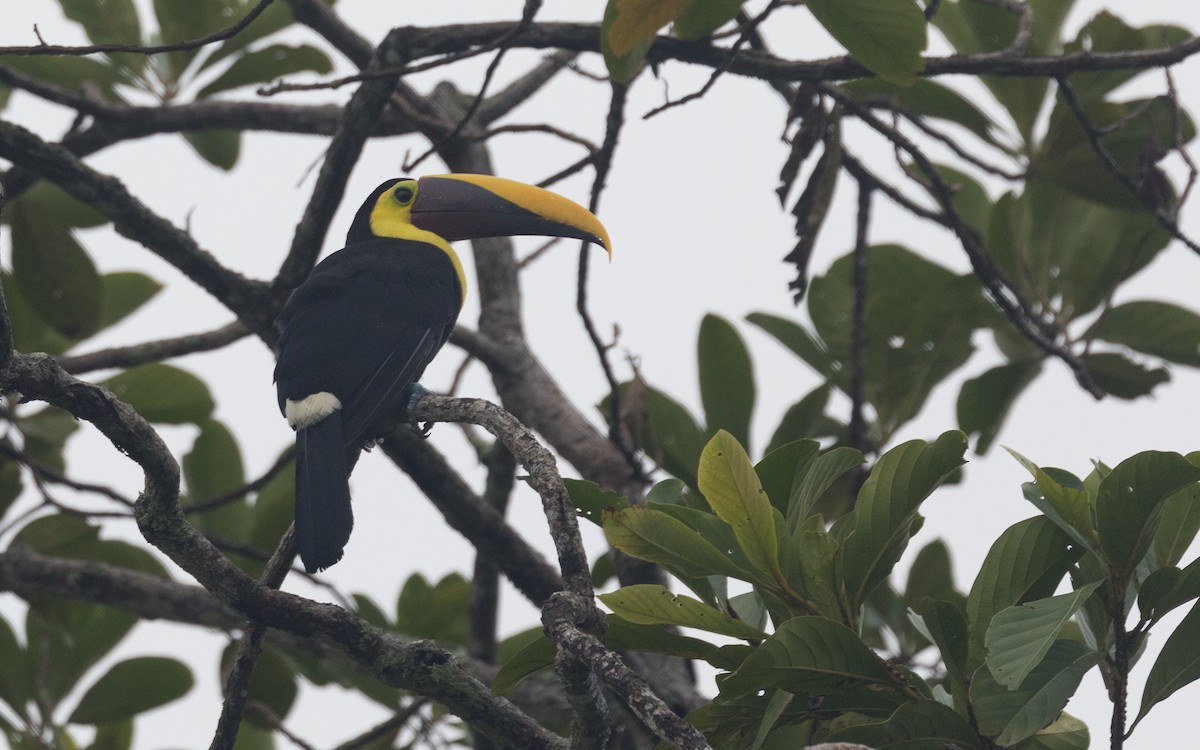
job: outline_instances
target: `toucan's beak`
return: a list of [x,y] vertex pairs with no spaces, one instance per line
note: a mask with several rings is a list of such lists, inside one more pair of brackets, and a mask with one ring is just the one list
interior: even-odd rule
[[450,241],[502,236],[539,235],[579,239],[601,245],[611,257],[611,245],[605,228],[590,211],[570,200],[547,190],[518,182],[488,175],[468,174],[448,174],[419,177],[417,196],[410,211],[412,224]]

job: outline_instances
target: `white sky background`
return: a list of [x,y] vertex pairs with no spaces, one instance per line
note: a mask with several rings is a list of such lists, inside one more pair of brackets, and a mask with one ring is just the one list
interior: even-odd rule
[[[620,325],[620,351],[637,355],[645,378],[700,413],[694,343],[701,316],[714,311],[735,322],[752,349],[758,388],[753,455],[759,455],[785,409],[819,383],[813,372],[742,318],[755,310],[803,319],[786,286],[794,271],[780,260],[793,246],[792,218],[773,195],[786,150],[780,140],[785,108],[765,83],[726,76],[706,98],[645,121],[640,116],[669,96],[678,97],[703,85],[709,70],[674,64],[639,79],[631,93],[626,126],[599,212],[616,246],[611,265],[593,255],[591,311],[601,331]],[[326,139],[248,133],[237,170],[223,174],[201,162],[177,135],[117,145],[88,159],[97,169],[117,175],[152,208],[179,225],[189,224],[201,245],[232,267],[254,278],[273,277],[308,198]],[[1193,451],[1200,375],[1178,367],[1152,400],[1096,402],[1078,388],[1066,368],[1053,361],[1017,404],[999,439],[1038,463],[1085,474],[1094,458],[1114,463],[1142,449]],[[384,457],[367,455],[353,476],[356,526],[344,560],[322,577],[346,591],[365,591],[390,612],[402,582],[416,570],[435,580],[452,570],[470,574],[473,551]],[[998,447],[969,463],[964,484],[939,490],[923,507],[926,523],[912,550],[939,536],[950,544],[959,587],[966,591],[991,542],[1011,524],[1036,512],[1020,496],[1026,472]],[[556,247],[525,272],[527,336],[554,376],[584,409],[600,400],[607,387],[574,309],[576,242]],[[263,473],[292,437],[275,406],[270,353],[254,338],[219,352],[188,357],[178,363],[207,380],[217,399],[217,415],[239,435],[249,478]],[[143,622],[117,651],[119,658],[144,654],[176,655],[192,664],[198,683],[189,697],[139,718],[135,748],[207,746],[220,709],[216,660],[227,639],[189,627]],[[145,250],[104,228],[81,236],[102,271],[141,269],[169,285],[144,311],[86,345],[89,349],[211,329],[231,318],[217,303]],[[387,3],[341,0],[337,12],[374,42],[393,26],[515,19],[521,2]],[[600,142],[608,99],[608,86],[565,73],[505,120],[514,123],[549,122]],[[337,744],[385,717],[374,704],[336,688],[304,691],[286,723],[317,747]],[[1200,260],[1176,242],[1118,295],[1118,300],[1165,298],[1196,310]],[[578,147],[538,135],[505,135],[491,141],[498,175],[537,182],[582,155]],[[899,242],[963,273],[969,268],[960,246],[943,230],[912,219],[877,195],[871,242]],[[373,141],[356,169],[325,250],[336,250],[360,197],[428,144],[417,136]],[[0,44],[32,44],[34,22],[50,44],[85,41],[52,0],[0,0]],[[1068,37],[1100,9],[1109,8],[1133,25],[1170,21],[1200,32],[1200,8],[1189,0],[1079,0],[1067,23]],[[75,478],[99,479],[135,495],[142,478],[135,468],[85,425],[73,439],[69,470]],[[989,336],[979,335],[976,354],[960,376],[936,390],[920,416],[895,439],[932,438],[956,425],[953,408],[961,380],[1000,362]],[[783,57],[817,58],[840,52],[802,7],[782,10],[766,30],[768,43]],[[1195,730],[1195,685],[1159,705],[1139,727],[1130,747],[1151,747]],[[845,178],[811,264],[819,274],[853,245],[855,189]],[[3,115],[55,140],[70,125],[71,113],[17,93]],[[1110,707],[1095,669],[1067,709],[1090,724],[1095,748],[1106,745]],[[524,488],[511,505],[512,522],[553,559],[538,500]],[[409,79],[422,92],[447,75],[474,92],[487,58]],[[504,636],[537,623],[537,613],[507,586],[500,630]],[[549,0],[537,18],[544,20],[598,20],[603,4]],[[1184,106],[1200,113],[1200,61],[1194,58],[1174,70]],[[432,438],[458,467],[472,467],[475,460],[455,427],[442,425]],[[434,389],[446,387],[462,353],[449,346],[423,378]],[[892,152],[878,143],[867,149],[860,129],[849,129],[847,142],[874,164],[892,164]],[[1135,672],[1130,716],[1136,715],[1141,684],[1164,637],[1157,634]],[[541,55],[510,52],[501,68],[499,83],[524,73]],[[592,174],[584,172],[554,189],[585,203]],[[1127,87],[1128,98],[1162,90],[1162,75],[1148,73]],[[490,381],[477,365],[460,393],[490,397]],[[189,449],[194,428],[163,428],[178,458]],[[290,95],[297,102],[345,101],[346,90]],[[24,606],[4,593],[0,610],[19,630]],[[1181,221],[1193,236],[1200,233],[1194,200]],[[111,537],[136,538],[132,522],[105,527]],[[471,294],[460,322],[475,327],[479,305]],[[601,534],[585,523],[591,556],[604,549]],[[320,598],[327,592],[293,580],[288,589]],[[598,55],[584,55],[579,62],[590,71],[603,71]],[[1154,630],[1163,635],[1187,611],[1184,607]],[[947,50],[934,31],[931,53]],[[527,238],[518,244],[526,253],[541,241]],[[431,159],[420,173],[445,170]],[[293,40],[312,40],[307,31],[293,31]],[[83,680],[89,685],[111,661]]]

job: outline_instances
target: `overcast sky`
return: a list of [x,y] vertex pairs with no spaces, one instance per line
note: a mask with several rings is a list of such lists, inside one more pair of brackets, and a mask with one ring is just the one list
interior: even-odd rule
[[[701,316],[713,311],[737,323],[754,356],[759,397],[752,436],[759,452],[786,408],[818,383],[815,375],[758,330],[739,321],[754,310],[801,318],[786,287],[793,270],[780,261],[794,243],[791,215],[780,208],[773,192],[786,149],[779,139],[784,113],[776,93],[763,83],[726,76],[706,98],[644,121],[641,114],[704,83],[709,71],[667,64],[659,80],[644,75],[631,90],[628,121],[599,214],[614,241],[614,261],[594,255],[591,294],[593,316],[603,331],[620,326],[619,351],[638,356],[645,379],[699,411],[694,342]],[[257,279],[275,274],[312,186],[324,139],[252,134],[244,137],[241,163],[231,175],[211,170],[175,135],[120,145],[88,159],[97,169],[117,175],[153,208],[192,233],[225,263]],[[1097,402],[1080,390],[1064,367],[1053,361],[1018,403],[999,439],[1036,462],[1086,475],[1094,458],[1113,464],[1142,449],[1193,451],[1200,375],[1177,367],[1152,400]],[[322,577],[347,591],[365,591],[390,611],[403,580],[416,570],[432,577],[472,569],[471,550],[384,457],[368,455],[353,475],[356,526],[344,560]],[[912,549],[940,536],[951,546],[959,587],[966,591],[991,542],[1010,524],[1035,514],[1019,491],[1028,474],[1004,452],[996,448],[984,458],[972,457],[963,485],[938,491],[922,508],[927,521]],[[564,243],[527,270],[524,285],[529,339],[556,378],[584,409],[600,400],[607,388],[574,310],[576,243]],[[292,438],[274,403],[271,354],[256,340],[245,340],[219,353],[187,357],[179,364],[207,379],[218,398],[217,414],[241,439],[248,476],[260,475]],[[207,745],[219,710],[216,659],[225,637],[157,623],[140,625],[117,655],[188,653],[199,683],[189,697],[141,718],[135,748]],[[101,271],[140,269],[169,284],[166,292],[131,319],[89,344],[98,347],[210,329],[229,320],[231,314],[140,247],[102,228],[82,235]],[[367,0],[340,0],[338,12],[374,42],[391,26],[514,19],[521,2],[378,3]],[[599,142],[608,101],[608,87],[567,72],[507,120],[516,123],[549,121]],[[317,746],[336,744],[384,717],[373,705],[339,689],[304,691],[287,724]],[[580,147],[539,136],[507,135],[492,141],[495,167],[500,175],[535,183],[581,156]],[[1117,301],[1165,298],[1196,309],[1200,260],[1176,243],[1120,293]],[[880,197],[871,242],[899,242],[963,273],[969,268],[961,249],[944,230],[912,221]],[[414,136],[372,142],[355,172],[326,251],[336,250],[361,197],[427,143]],[[1,0],[0,44],[34,43],[33,23],[50,44],[84,41],[51,0]],[[1080,1],[1068,20],[1069,36],[1100,8],[1110,7],[1130,23],[1172,22],[1200,30],[1200,10],[1191,0]],[[72,441],[70,473],[81,478],[102,478],[134,495],[141,475],[86,426]],[[771,21],[766,39],[784,57],[822,57],[840,52],[801,8],[788,8]],[[1198,687],[1190,686],[1159,706],[1138,728],[1133,747],[1149,747],[1194,730]],[[819,273],[853,245],[855,191],[844,181],[811,265]],[[959,377],[936,390],[921,415],[895,439],[932,438],[953,427]],[[1092,671],[1068,710],[1090,724],[1096,747],[1106,744],[1109,707],[1098,672]],[[72,114],[17,94],[4,114],[53,140],[69,125]],[[513,504],[514,523],[553,558],[537,498],[525,490]],[[473,62],[410,79],[423,92],[449,74],[467,91],[479,84],[483,62]],[[538,20],[596,20],[603,4],[549,0]],[[537,623],[537,612],[508,587],[501,630],[506,635]],[[1200,62],[1194,58],[1174,71],[1184,105],[1200,110]],[[474,462],[455,426],[437,426],[432,440],[462,467]],[[426,386],[445,388],[462,355],[449,347],[425,375]],[[1000,360],[989,337],[981,335],[963,377],[977,375]],[[501,79],[518,76],[540,57],[537,53],[513,52],[501,68]],[[482,368],[474,367],[460,393],[488,397],[492,391]],[[164,428],[163,433],[180,457],[195,437],[192,428]],[[556,190],[586,203],[590,173],[557,185]],[[1151,73],[1131,84],[1128,97],[1162,91],[1162,76]],[[289,100],[309,103],[345,100],[346,90],[292,95]],[[1133,707],[1162,636],[1158,636],[1136,671]],[[22,607],[3,593],[0,610],[16,624]],[[460,322],[475,327],[478,303],[471,295]],[[1193,236],[1200,233],[1196,210],[1187,210],[1181,223]],[[326,592],[291,580],[289,589],[321,598]],[[601,535],[587,528],[591,556],[604,549]],[[137,531],[130,522],[105,532],[130,539]],[[598,55],[581,57],[584,69],[602,72]],[[867,154],[890,162],[891,152],[877,144]],[[1155,629],[1163,633],[1187,611],[1185,607]],[[430,160],[419,171],[440,172],[445,167]],[[537,239],[518,242],[524,253],[540,244]],[[931,52],[947,49],[934,32]]]

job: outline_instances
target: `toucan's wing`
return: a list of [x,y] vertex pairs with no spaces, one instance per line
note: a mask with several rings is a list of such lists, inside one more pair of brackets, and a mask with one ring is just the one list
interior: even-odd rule
[[297,400],[319,392],[333,393],[342,404],[342,418],[347,444],[361,439],[375,421],[393,410],[447,339],[460,307],[461,293],[453,266],[442,250],[419,242],[381,239],[353,245],[336,253],[318,265],[281,311],[276,378],[281,409],[285,400]]

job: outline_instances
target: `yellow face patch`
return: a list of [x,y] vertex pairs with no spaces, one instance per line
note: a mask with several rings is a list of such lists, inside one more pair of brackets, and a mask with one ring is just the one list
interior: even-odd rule
[[417,180],[401,180],[380,195],[370,214],[369,221],[372,234],[378,237],[388,237],[415,241],[435,246],[445,252],[451,261],[459,280],[464,301],[466,294],[466,279],[460,258],[445,239],[432,232],[420,229],[411,223],[411,209],[417,195],[418,185]]

